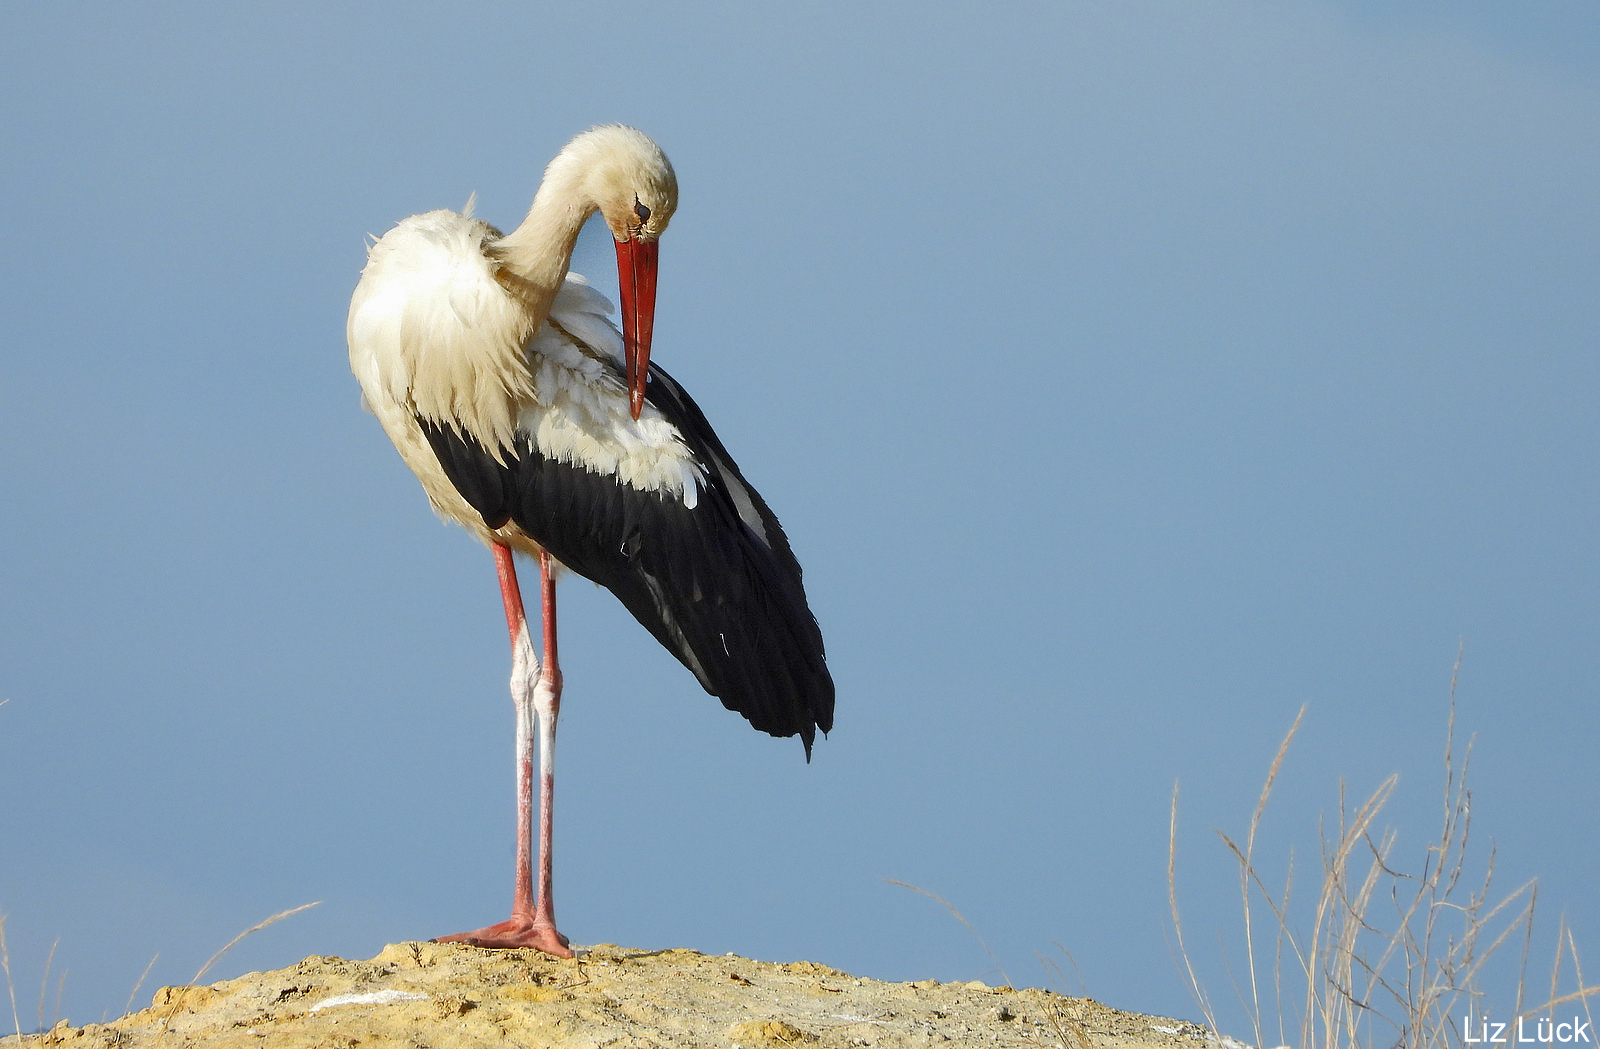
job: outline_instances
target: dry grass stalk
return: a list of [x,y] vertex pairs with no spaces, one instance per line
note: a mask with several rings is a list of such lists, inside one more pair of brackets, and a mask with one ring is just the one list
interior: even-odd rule
[[[1515,935],[1523,940],[1514,1012],[1518,1019],[1546,1015],[1557,1005],[1580,1000],[1586,1013],[1600,987],[1585,985],[1571,931],[1561,922],[1548,996],[1532,1009],[1523,1003],[1537,892],[1532,880],[1492,903],[1493,850],[1486,856],[1482,881],[1467,885],[1471,795],[1465,784],[1472,745],[1457,759],[1454,742],[1456,677],[1453,673],[1445,756],[1446,779],[1441,829],[1423,858],[1420,874],[1407,873],[1391,863],[1397,837],[1392,830],[1375,831],[1376,821],[1398,781],[1392,775],[1352,812],[1341,783],[1337,831],[1320,830],[1322,878],[1308,933],[1297,932],[1289,911],[1293,866],[1282,894],[1276,899],[1262,880],[1254,857],[1260,820],[1289,746],[1301,723],[1303,707],[1276,753],[1252,816],[1243,849],[1221,831],[1219,835],[1239,865],[1248,979],[1237,990],[1252,1023],[1256,1045],[1266,1045],[1267,1016],[1258,979],[1257,925],[1253,911],[1258,901],[1268,908],[1277,927],[1273,969],[1279,1042],[1285,1042],[1284,978],[1304,983],[1304,999],[1297,1013],[1300,1049],[1357,1049],[1379,1045],[1399,1049],[1463,1049],[1465,1033],[1455,1021],[1457,1005],[1481,1013],[1485,964]],[[1169,900],[1179,951],[1194,997],[1211,1029],[1220,1035],[1214,1011],[1185,947],[1175,888],[1176,787],[1169,834]],[[1570,959],[1577,990],[1560,994],[1563,960]]]
[[190,984],[198,984],[211,969],[224,955],[245,938],[280,921],[318,905],[322,901],[316,901],[282,911],[248,928],[237,935],[227,944],[208,959],[206,963],[198,970]]
[[1006,986],[1010,987],[1014,985],[998,959],[971,923],[948,901],[926,890],[902,881],[891,879],[884,879],[887,883],[906,888],[925,896],[941,904],[966,927],[971,931],[993,963],[996,970],[1006,982]]
[[[44,1017],[51,967],[53,963],[53,959],[60,942],[59,936],[52,944],[45,965],[41,983],[37,1019],[37,1030],[42,1031],[46,1029]],[[57,1018],[59,1015],[59,995],[58,997]]]
[[[1069,1014],[1059,1003],[1046,1010],[1046,1018],[1063,1049],[1093,1049],[1086,1024],[1079,1018]],[[883,879],[888,883],[909,889],[937,902],[943,906],[974,935],[1009,989],[1016,987],[999,960],[975,928],[953,904],[932,892],[899,880]],[[1054,970],[1065,986],[1065,975],[1057,964],[1040,956],[1041,963],[1048,969]],[[1077,964],[1065,947],[1056,944],[1076,970]]]
[[1071,983],[1059,963],[1035,951],[1035,956],[1046,971],[1054,974],[1056,985],[1060,988],[1059,993],[1066,997],[1090,997],[1083,973],[1074,956],[1060,942],[1052,941],[1053,946],[1065,957],[1073,969],[1077,982],[1077,990],[1073,991]]
[[1176,891],[1176,833],[1179,789],[1175,782],[1171,802],[1169,825],[1169,859],[1167,873],[1170,913],[1177,942],[1179,956],[1183,963],[1192,994],[1209,1028],[1214,1032],[1221,1033],[1207,993],[1194,970],[1190,955],[1184,942],[1183,929]]
[[5,936],[5,924],[6,918],[4,914],[0,914],[0,966],[4,972],[13,1018],[14,1026],[19,1042],[22,1036],[20,1029],[20,1020],[16,1002],[15,989],[9,963],[9,956]]
[[[1066,1002],[1054,1002],[1047,1011],[1046,1017],[1063,1049],[1093,1049],[1087,1026],[1080,1016],[1074,1015]],[[1059,994],[1064,998],[1072,997],[1073,993],[1065,972],[1058,963],[1035,951],[1035,956],[1046,971],[1054,975]],[[1054,942],[1055,946],[1069,962],[1078,978],[1078,997],[1089,998],[1081,969],[1072,954],[1060,942]]]
[[[245,938],[282,920],[318,905],[322,901],[316,901],[280,912],[248,928],[237,935],[205,962],[190,982],[190,986],[198,985],[207,973],[224,955]],[[180,990],[173,995],[171,1005],[162,1019],[162,1029],[166,1029],[182,1005],[185,996]]]
[[149,962],[131,991],[123,1012],[124,1016],[132,1011],[133,1002],[145,980],[159,957],[158,951]]

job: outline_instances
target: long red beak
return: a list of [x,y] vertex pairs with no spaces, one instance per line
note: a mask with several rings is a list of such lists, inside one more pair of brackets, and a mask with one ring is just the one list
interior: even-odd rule
[[640,417],[646,391],[655,306],[659,240],[645,241],[631,238],[616,243],[627,376],[632,417],[636,420]]

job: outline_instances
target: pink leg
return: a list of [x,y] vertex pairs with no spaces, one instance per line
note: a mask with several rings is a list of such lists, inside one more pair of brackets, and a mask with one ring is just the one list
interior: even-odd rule
[[[518,803],[517,850],[512,917],[506,921],[470,932],[440,937],[440,942],[457,942],[491,948],[533,947],[557,957],[573,957],[567,938],[556,931],[553,914],[552,869],[553,763],[556,719],[559,709],[561,682],[556,650],[554,580],[548,555],[540,552],[545,658],[542,666],[533,652],[511,550],[502,544],[495,544],[494,551],[513,653],[511,690],[516,710]],[[533,753],[533,731],[536,720],[539,728],[540,774],[540,868],[537,899],[534,895],[531,868]]]
[[544,659],[535,693],[535,707],[539,717],[540,741],[540,810],[539,873],[535,925],[548,929],[563,949],[562,956],[571,957],[567,938],[555,930],[553,908],[553,805],[555,740],[562,688],[562,676],[559,668],[556,623],[555,582],[550,556],[542,550],[540,556]]

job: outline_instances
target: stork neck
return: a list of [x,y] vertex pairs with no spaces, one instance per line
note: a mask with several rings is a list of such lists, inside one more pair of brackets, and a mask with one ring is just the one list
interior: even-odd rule
[[537,315],[542,319],[566,277],[575,243],[583,225],[598,206],[562,185],[553,186],[547,176],[523,222],[494,245],[505,268],[523,285],[520,289]]

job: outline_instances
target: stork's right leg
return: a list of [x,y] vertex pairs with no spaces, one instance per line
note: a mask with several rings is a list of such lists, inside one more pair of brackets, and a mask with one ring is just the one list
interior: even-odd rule
[[469,932],[439,937],[439,942],[456,942],[491,948],[533,947],[552,955],[569,958],[574,955],[556,929],[548,912],[548,896],[543,894],[544,914],[536,907],[532,880],[534,751],[536,715],[536,694],[543,678],[540,661],[533,649],[510,548],[497,542],[493,547],[512,650],[512,671],[510,685],[516,716],[517,842],[512,915],[509,920]]

